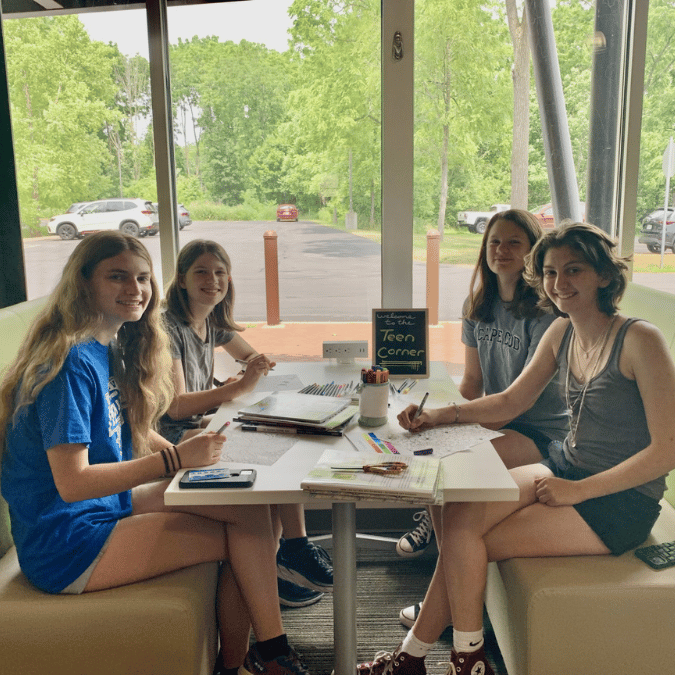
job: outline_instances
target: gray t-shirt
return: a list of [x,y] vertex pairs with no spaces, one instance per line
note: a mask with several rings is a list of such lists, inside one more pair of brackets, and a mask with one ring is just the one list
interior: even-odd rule
[[[576,447],[572,447],[569,437],[565,439],[562,450],[569,463],[595,474],[617,465],[647,447],[651,440],[642,399],[636,381],[628,379],[620,372],[619,361],[627,328],[638,319],[628,319],[618,330],[607,364],[589,383],[578,422],[576,437]],[[640,492],[659,501],[665,490],[665,475],[635,488]],[[564,380],[567,372],[569,343],[572,335],[572,327],[570,323],[561,343],[557,359]],[[576,422],[583,386],[570,374],[570,401]],[[555,462],[556,456],[552,453],[551,457]]]
[[[556,317],[547,313],[537,318],[517,319],[502,300],[497,300],[493,306],[494,322],[488,323],[464,318],[462,324],[462,342],[467,346],[477,348],[483,379],[484,390],[486,395],[502,392],[516,379],[532,358],[543,334]],[[532,407],[512,421],[529,424],[553,440],[563,441],[569,429],[568,418],[565,412],[562,383],[559,370]]]
[[[172,358],[181,360],[186,389],[187,393],[202,391],[213,388],[214,362],[214,348],[226,344],[234,338],[235,332],[215,328],[208,318],[206,340],[204,341],[187,325],[167,310],[164,315],[166,329],[170,337]],[[179,420],[173,420],[167,414],[160,419],[160,434],[174,443],[183,430],[196,428],[200,426],[203,413]]]

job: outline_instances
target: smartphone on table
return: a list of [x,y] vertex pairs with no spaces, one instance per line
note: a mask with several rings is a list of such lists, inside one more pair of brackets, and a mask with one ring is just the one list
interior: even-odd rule
[[217,469],[201,469],[187,470],[180,480],[179,485],[180,488],[198,489],[231,488],[245,488],[253,486],[256,476],[256,469],[238,469],[236,470],[223,468]]

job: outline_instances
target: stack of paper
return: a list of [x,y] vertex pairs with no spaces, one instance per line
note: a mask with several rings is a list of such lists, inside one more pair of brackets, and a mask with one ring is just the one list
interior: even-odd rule
[[364,465],[378,465],[390,459],[400,459],[391,457],[383,458],[382,454],[327,449],[321,456],[316,466],[301,483],[302,488],[318,496],[327,496],[335,500],[371,500],[400,501],[414,504],[433,503],[437,500],[441,472],[439,459],[431,457],[408,457],[402,458],[408,466],[400,475],[382,475],[353,470]]
[[234,421],[257,427],[259,431],[269,430],[294,429],[300,432],[333,435],[342,435],[342,430],[358,411],[358,407],[351,404],[351,400],[347,398],[302,394],[284,391],[274,393],[252,405],[241,409]]

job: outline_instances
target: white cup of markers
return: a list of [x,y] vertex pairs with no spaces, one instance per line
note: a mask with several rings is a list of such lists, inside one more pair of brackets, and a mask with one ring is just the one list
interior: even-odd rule
[[376,427],[387,423],[388,415],[389,371],[378,366],[374,366],[369,369],[363,368],[361,374],[362,387],[360,394],[359,411],[360,415],[358,424],[365,427]]

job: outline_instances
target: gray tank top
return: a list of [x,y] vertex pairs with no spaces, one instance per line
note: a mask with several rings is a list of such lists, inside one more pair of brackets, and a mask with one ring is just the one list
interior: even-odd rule
[[[628,319],[618,330],[607,364],[591,381],[587,390],[579,420],[576,437],[576,447],[572,447],[569,433],[563,444],[562,452],[569,463],[593,473],[598,473],[619,464],[648,446],[651,441],[641,395],[636,382],[625,377],[619,369],[619,359],[628,327],[639,319]],[[665,475],[635,488],[649,497],[659,500],[665,491]],[[558,352],[557,361],[564,379],[568,366],[568,350],[572,334],[571,322],[565,333]],[[582,386],[570,375],[570,400],[573,404],[576,418]]]

